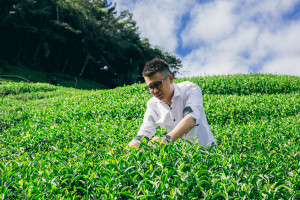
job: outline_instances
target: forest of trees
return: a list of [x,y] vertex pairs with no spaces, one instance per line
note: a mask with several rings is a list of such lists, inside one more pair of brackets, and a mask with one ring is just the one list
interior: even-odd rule
[[137,81],[146,62],[155,57],[164,59],[168,62],[174,75],[175,75],[182,66],[180,59],[170,53],[163,51],[159,48],[151,45],[147,39],[140,37],[136,23],[132,18],[132,14],[127,11],[116,13],[116,5],[109,3],[105,0],[0,0],[0,57],[1,63],[19,66],[34,70],[42,70],[49,73],[61,73],[70,74],[78,78],[82,77],[93,80],[111,87],[115,87],[120,85],[133,83]]

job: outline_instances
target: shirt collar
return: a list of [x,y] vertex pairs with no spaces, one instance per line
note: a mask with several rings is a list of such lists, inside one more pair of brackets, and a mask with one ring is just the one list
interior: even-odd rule
[[[174,87],[174,94],[171,100],[172,103],[174,99],[174,98],[178,96],[180,96],[180,91],[179,87],[175,84],[174,83],[172,84]],[[161,103],[165,104],[165,103],[158,99],[159,98],[153,97],[154,98],[156,103],[160,102]]]
[[174,96],[173,94],[172,101],[175,97],[180,96],[180,91],[179,87],[175,84],[173,82],[174,90]]

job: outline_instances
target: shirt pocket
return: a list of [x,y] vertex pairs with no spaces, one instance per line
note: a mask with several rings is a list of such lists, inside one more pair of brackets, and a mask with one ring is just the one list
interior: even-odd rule
[[170,112],[166,112],[168,113],[164,113],[159,116],[156,117],[158,117],[156,123],[157,121],[157,124],[163,128],[168,129],[173,126],[173,121],[171,119]]

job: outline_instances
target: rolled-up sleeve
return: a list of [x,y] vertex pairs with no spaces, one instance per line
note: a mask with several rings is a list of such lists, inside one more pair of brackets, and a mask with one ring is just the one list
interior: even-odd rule
[[187,98],[183,111],[183,117],[188,116],[192,116],[196,121],[196,126],[199,125],[202,111],[204,110],[203,103],[202,92],[199,86],[195,84],[191,84],[186,89],[188,90],[187,95],[185,98]]
[[147,103],[147,107],[143,120],[143,122],[136,137],[134,138],[141,138],[145,136],[146,138],[146,139],[150,140],[155,133],[155,132],[157,125],[154,120],[153,118],[151,106],[148,104]]

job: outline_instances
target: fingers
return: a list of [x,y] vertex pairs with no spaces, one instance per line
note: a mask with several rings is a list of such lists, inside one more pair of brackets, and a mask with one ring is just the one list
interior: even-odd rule
[[167,144],[168,143],[164,138],[155,136],[151,141],[160,141],[162,145],[163,144]]
[[164,139],[160,142],[163,144],[168,144],[168,142],[163,138]]
[[163,138],[155,136],[152,140],[153,141],[158,141],[163,139]]

